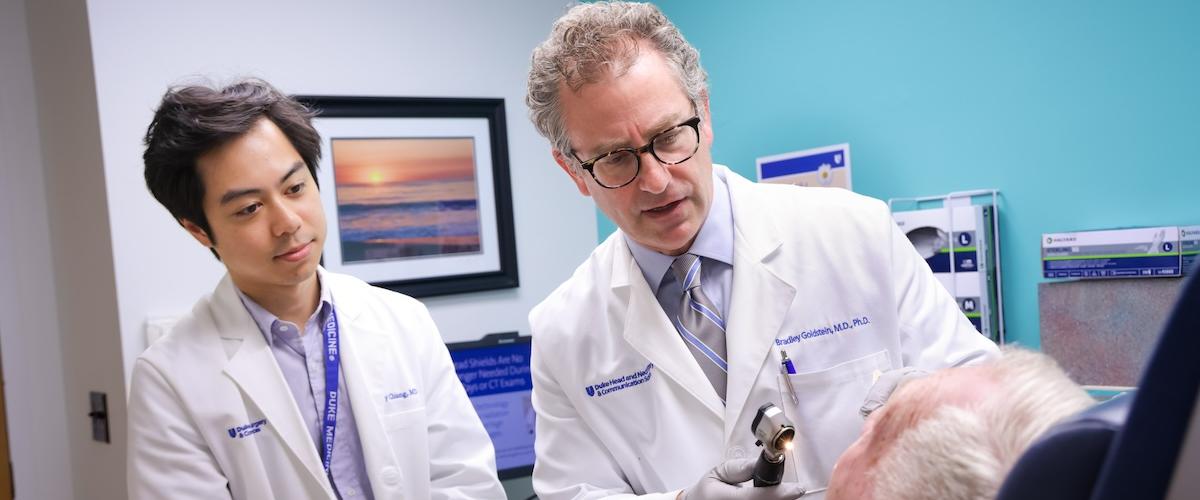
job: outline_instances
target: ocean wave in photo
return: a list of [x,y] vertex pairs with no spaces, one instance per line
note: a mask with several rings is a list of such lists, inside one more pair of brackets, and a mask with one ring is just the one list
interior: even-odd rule
[[472,253],[481,251],[480,224],[477,200],[442,200],[437,201],[379,203],[351,203],[337,205],[343,262],[357,262],[452,254]]

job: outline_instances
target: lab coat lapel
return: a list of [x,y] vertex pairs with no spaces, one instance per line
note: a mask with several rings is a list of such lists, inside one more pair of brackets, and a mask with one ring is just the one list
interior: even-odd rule
[[392,484],[406,484],[402,476],[403,472],[384,427],[378,404],[372,399],[371,382],[364,370],[374,362],[387,362],[374,360],[370,354],[391,352],[384,347],[371,345],[371,339],[385,338],[386,334],[375,329],[375,325],[367,324],[360,316],[361,301],[356,300],[346,287],[338,287],[335,280],[326,275],[325,283],[331,287],[331,293],[341,328],[341,367],[354,413],[354,419],[359,437],[370,482],[378,495],[387,483],[378,475],[384,470],[394,470],[401,474],[400,481],[393,480]]
[[780,277],[783,273],[774,264],[787,249],[781,248],[777,229],[769,214],[759,213],[752,194],[745,191],[753,186],[747,181],[731,173],[727,173],[735,224],[733,280],[727,332],[727,346],[729,366],[726,418],[726,437],[740,431],[738,416],[743,415],[747,404],[760,405],[765,401],[747,401],[761,373],[773,376],[778,371],[769,364],[778,360],[770,359],[771,349],[796,296],[796,288]]
[[332,496],[320,459],[285,380],[263,335],[241,302],[230,279],[227,275],[217,288],[213,298],[213,316],[230,358],[224,369],[225,373],[236,383],[252,404],[259,408],[268,423],[268,429],[273,430],[321,489]]
[[612,290],[618,304],[625,302],[624,324],[619,325],[620,331],[614,333],[619,334],[637,351],[654,364],[655,370],[681,386],[707,408],[718,418],[722,418],[724,410],[717,394],[670,322],[646,282],[637,264],[621,236],[615,236],[621,240],[614,250],[615,255],[612,276]]

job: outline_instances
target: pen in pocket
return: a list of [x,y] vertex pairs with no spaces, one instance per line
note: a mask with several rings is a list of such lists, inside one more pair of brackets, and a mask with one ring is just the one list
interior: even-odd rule
[[798,405],[798,397],[791,379],[790,376],[796,374],[795,368],[792,362],[789,358],[785,350],[781,350],[781,372],[783,376],[789,393],[790,393],[793,403]]
[[792,362],[789,358],[785,350],[781,350],[782,363],[781,361],[782,369],[785,374],[796,374],[796,371]]

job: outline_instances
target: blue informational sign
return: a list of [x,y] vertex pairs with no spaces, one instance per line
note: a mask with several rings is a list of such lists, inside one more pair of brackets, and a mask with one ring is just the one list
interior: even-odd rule
[[448,348],[457,373],[495,448],[497,466],[501,479],[531,474],[534,458],[535,414],[531,403],[532,385],[530,366],[531,343],[529,337],[519,337],[515,332],[508,334],[492,334],[477,342],[449,344]]
[[756,163],[760,182],[792,184],[804,186],[837,187],[851,189],[849,144],[836,145],[758,158]]

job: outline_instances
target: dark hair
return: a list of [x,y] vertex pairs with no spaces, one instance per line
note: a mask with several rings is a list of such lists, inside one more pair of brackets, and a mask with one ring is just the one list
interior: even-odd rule
[[211,229],[203,210],[204,186],[195,167],[199,157],[243,135],[262,118],[270,119],[284,134],[302,158],[316,183],[317,165],[320,158],[320,137],[310,122],[315,113],[261,79],[247,79],[219,89],[195,85],[170,88],[164,95],[144,138],[144,176],[149,190],[179,223],[185,219],[197,225],[213,240]]

